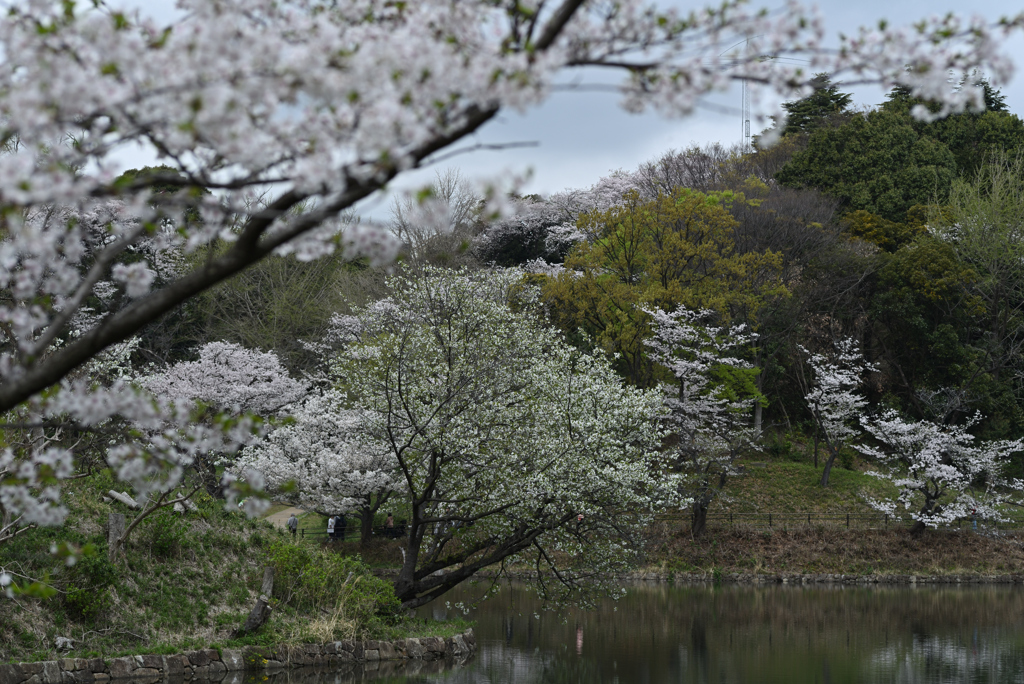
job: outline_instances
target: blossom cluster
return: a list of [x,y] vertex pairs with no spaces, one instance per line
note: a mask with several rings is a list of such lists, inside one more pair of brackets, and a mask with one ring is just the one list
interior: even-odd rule
[[286,500],[308,509],[333,513],[346,513],[362,506],[369,497],[394,490],[398,483],[394,456],[379,443],[366,439],[362,432],[362,424],[365,418],[359,411],[345,408],[346,401],[343,392],[330,390],[320,394],[311,394],[290,413],[290,421],[273,430],[266,438],[245,448],[234,466],[235,470],[251,470],[260,472],[265,479],[267,490]]
[[716,314],[708,310],[691,310],[681,307],[670,313],[658,309],[645,311],[651,317],[652,335],[645,343],[650,350],[652,360],[667,369],[674,377],[676,385],[663,384],[664,403],[669,412],[666,421],[668,428],[678,437],[677,464],[684,472],[673,485],[691,490],[699,504],[706,507],[714,495],[712,475],[723,478],[733,472],[733,463],[743,449],[755,446],[758,435],[751,423],[750,413],[754,403],[761,400],[751,380],[757,369],[740,355],[758,338],[743,325],[717,327],[711,323]]
[[[275,251],[308,260],[341,248],[346,256],[384,264],[394,259],[400,243],[382,227],[340,221],[341,212],[475,131],[504,109],[522,110],[543,100],[566,69],[598,65],[623,71],[622,100],[630,110],[651,106],[673,115],[687,114],[702,96],[740,78],[760,81],[789,95],[804,88],[815,71],[910,87],[913,93],[946,103],[940,113],[978,104],[976,91],[948,87],[976,70],[985,71],[994,87],[1006,82],[1011,67],[998,46],[1001,33],[1018,28],[1018,20],[996,28],[946,17],[909,29],[877,28],[844,40],[839,51],[824,50],[821,18],[792,2],[781,12],[761,13],[736,0],[687,14],[649,7],[640,0],[547,3],[482,0],[395,2],[384,0],[180,0],[180,17],[169,27],[96,4],[90,10],[57,0],[31,0],[11,5],[0,27],[0,147],[0,410],[19,420],[74,421],[90,429],[109,421],[168,425],[195,432],[184,438],[161,436],[153,449],[127,441],[111,449],[123,475],[137,480],[150,453],[194,453],[212,439],[207,428],[187,428],[182,409],[118,380],[95,385],[74,380],[85,363],[187,300]],[[115,178],[123,152],[139,146],[155,151],[170,172]],[[583,205],[597,207],[629,179],[615,179]],[[16,459],[45,466],[43,454],[30,448]],[[763,56],[803,56],[809,68]],[[559,206],[571,217],[576,201],[568,197]],[[267,192],[267,202],[252,202],[254,192]],[[553,234],[566,245],[579,236]]]
[[894,497],[869,501],[876,510],[892,515],[900,508],[909,511],[910,518],[932,528],[969,518],[1003,520],[1006,513],[998,505],[1019,494],[1024,483],[1005,477],[1005,468],[1011,454],[1024,450],[1024,440],[979,440],[967,431],[981,420],[979,415],[962,425],[943,425],[927,420],[907,421],[894,410],[887,410],[877,416],[860,420],[864,429],[874,440],[874,445],[861,445],[856,448],[887,468],[870,474],[892,481],[899,493]]

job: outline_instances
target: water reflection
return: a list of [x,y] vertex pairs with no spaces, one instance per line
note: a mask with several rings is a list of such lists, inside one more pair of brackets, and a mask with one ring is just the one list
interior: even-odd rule
[[[479,653],[464,666],[442,661],[378,663],[350,671],[310,677],[302,671],[285,672],[259,684],[343,684],[356,681],[462,684],[761,684],[941,684],[1024,682],[1024,589],[1004,586],[962,588],[858,587],[731,587],[646,585],[633,587],[620,602],[606,602],[595,612],[547,613],[531,594],[518,587],[504,586],[497,596],[479,605],[468,616],[475,621]],[[422,619],[444,619],[447,614],[445,603],[473,602],[480,591],[466,588],[419,612]]]
[[[474,610],[480,653],[464,670],[449,672],[438,678],[445,682],[475,684],[535,683],[539,684],[697,682],[741,684],[756,682],[879,683],[1024,682],[1024,591],[1010,587],[941,588],[773,587],[699,587],[637,586],[621,602],[604,604],[600,610],[557,616],[545,612],[530,594],[512,586]],[[452,603],[473,598],[468,593],[450,598]]]

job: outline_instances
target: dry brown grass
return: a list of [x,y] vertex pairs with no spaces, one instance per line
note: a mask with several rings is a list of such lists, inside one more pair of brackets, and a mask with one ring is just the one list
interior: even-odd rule
[[709,529],[703,538],[693,541],[685,531],[663,540],[659,554],[650,558],[651,564],[680,571],[696,570],[749,573],[806,573],[936,575],[977,575],[1014,574],[1024,572],[1024,535],[1012,532],[993,537],[968,531],[928,531],[915,538],[905,529],[885,530],[850,530],[832,527],[806,527],[784,530],[767,530],[742,527]]

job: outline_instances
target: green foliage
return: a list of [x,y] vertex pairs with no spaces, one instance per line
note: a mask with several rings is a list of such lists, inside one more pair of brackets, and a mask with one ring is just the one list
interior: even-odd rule
[[817,86],[812,94],[795,102],[785,103],[781,106],[787,111],[788,115],[783,134],[809,133],[845,113],[853,100],[850,94],[840,92],[835,84],[832,84],[828,74],[815,74]]
[[283,540],[276,540],[268,547],[269,563],[275,570],[275,594],[284,604],[307,611],[342,611],[345,618],[364,625],[393,624],[400,616],[401,604],[396,597],[390,584],[372,575],[367,567],[358,559]]
[[921,224],[915,224],[897,223],[863,210],[857,210],[845,216],[843,222],[844,226],[850,235],[871,242],[887,252],[894,252],[902,246],[914,240],[925,232],[925,227]]
[[164,508],[151,515],[141,523],[143,528],[140,540],[142,544],[147,544],[152,554],[158,558],[169,559],[178,557],[183,549],[187,544],[187,536],[182,519],[174,514],[170,509]]
[[877,109],[863,116],[855,116],[843,125],[832,128],[820,128],[811,134],[807,149],[796,153],[791,160],[775,177],[783,184],[792,187],[816,188],[840,200],[847,211],[865,210],[891,221],[899,221],[912,206],[944,199],[957,171],[956,158],[946,145],[920,132],[908,114]]
[[660,308],[669,312],[681,305],[696,309],[707,308],[718,312],[725,322],[738,310],[753,318],[766,300],[786,294],[779,280],[780,255],[770,251],[738,253],[732,236],[737,223],[728,208],[747,201],[743,193],[726,192],[705,194],[678,187],[672,194],[662,194],[654,201],[642,201],[636,192],[625,193],[622,204],[607,211],[582,214],[576,226],[591,238],[575,247],[565,260],[566,272],[544,282],[543,295],[555,320],[569,335],[581,328],[610,354],[617,354],[616,367],[631,383],[645,387],[655,381],[655,370],[648,359],[644,342],[649,336],[649,322],[643,308]]
[[779,460],[790,460],[794,461],[801,460],[801,455],[799,451],[795,449],[794,444],[790,439],[781,436],[777,434],[773,434],[765,444],[764,449],[767,454],[774,459]]
[[83,556],[68,572],[67,581],[62,598],[65,609],[72,618],[91,623],[110,606],[109,588],[117,582],[117,568],[107,560],[105,548]]
[[[845,211],[863,210],[892,222],[901,222],[913,205],[945,202],[954,179],[970,177],[996,155],[1020,149],[1024,143],[1024,125],[1018,117],[1007,112],[991,110],[983,113],[965,113],[930,122],[919,121],[911,115],[912,108],[922,102],[897,89],[883,106],[862,116],[858,115],[835,127],[820,127],[811,134],[806,149],[797,153],[775,177],[787,186],[816,188],[841,201]],[[993,107],[1002,107],[999,93],[987,91],[987,99]]]

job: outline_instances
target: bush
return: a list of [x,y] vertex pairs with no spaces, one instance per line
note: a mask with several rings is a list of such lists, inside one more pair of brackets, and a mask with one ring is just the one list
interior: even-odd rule
[[143,522],[144,528],[143,539],[148,543],[153,556],[160,558],[174,558],[179,556],[182,550],[186,545],[186,532],[182,523],[169,508],[164,508],[151,515]]
[[117,571],[114,565],[108,561],[105,548],[91,554],[83,556],[68,572],[68,581],[63,593],[63,604],[69,616],[76,620],[93,621],[108,607],[110,601],[109,588],[117,580]]
[[766,444],[765,451],[775,460],[782,460],[797,461],[801,460],[801,453],[795,449],[793,442],[788,439],[779,437],[776,435]]
[[269,546],[269,564],[275,568],[275,593],[286,605],[315,614],[325,611],[335,614],[343,614],[346,619],[354,622],[358,631],[365,631],[381,624],[393,624],[400,618],[401,604],[395,596],[391,585],[371,574],[368,567],[357,559],[318,549],[283,541],[274,541]]

